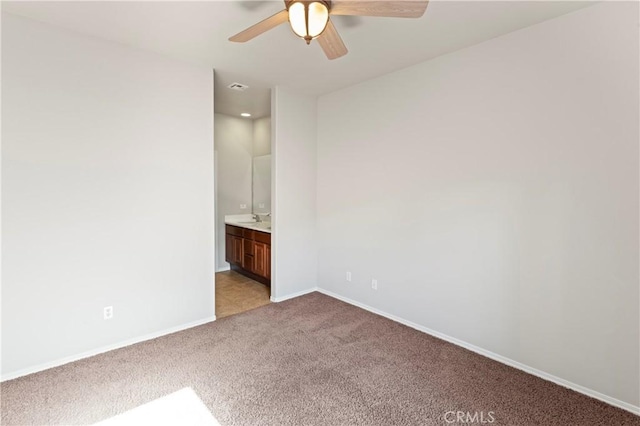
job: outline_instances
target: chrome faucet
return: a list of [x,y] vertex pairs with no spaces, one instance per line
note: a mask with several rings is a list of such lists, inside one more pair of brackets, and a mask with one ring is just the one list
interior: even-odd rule
[[268,213],[260,214],[253,214],[254,218],[256,221],[257,222],[263,222],[262,218],[259,216],[265,216],[270,217],[271,215],[271,213],[269,211]]

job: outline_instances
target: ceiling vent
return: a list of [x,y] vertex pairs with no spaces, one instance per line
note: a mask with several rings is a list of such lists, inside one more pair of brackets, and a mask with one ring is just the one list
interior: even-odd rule
[[233,83],[228,86],[229,89],[240,91],[244,91],[249,88],[249,86],[239,83]]

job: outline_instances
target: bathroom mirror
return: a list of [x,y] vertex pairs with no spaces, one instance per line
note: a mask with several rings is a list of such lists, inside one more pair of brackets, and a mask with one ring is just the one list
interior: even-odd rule
[[271,117],[265,117],[253,120],[252,172],[252,213],[262,215],[266,214],[271,212]]
[[253,213],[261,215],[266,214],[271,212],[271,154],[257,157],[253,157],[252,180],[252,197]]

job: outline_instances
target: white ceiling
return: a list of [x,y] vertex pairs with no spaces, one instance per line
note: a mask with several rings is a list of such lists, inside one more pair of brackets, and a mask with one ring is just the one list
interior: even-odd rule
[[[588,6],[593,2],[532,1],[470,2],[432,1],[423,17],[418,19],[337,16],[332,18],[349,50],[349,55],[329,62],[314,41],[310,47],[294,36],[286,23],[244,44],[228,42],[228,37],[284,8],[283,1],[240,2],[236,1],[152,2],[107,1],[47,2],[1,2],[3,10],[82,33],[153,51],[216,68],[216,111],[236,115],[245,108],[256,116],[267,115],[269,88],[280,84],[304,93],[316,95],[331,92],[495,37]],[[223,86],[235,81],[252,86],[243,96],[221,92]]]
[[[220,71],[216,70],[215,75],[214,102],[215,108],[215,112],[235,116],[239,116],[243,113],[247,113],[251,114],[251,119],[255,119],[270,116],[271,104],[271,90],[269,84],[259,80],[236,73]],[[231,83],[240,83],[249,87],[244,91],[238,91],[227,88]]]

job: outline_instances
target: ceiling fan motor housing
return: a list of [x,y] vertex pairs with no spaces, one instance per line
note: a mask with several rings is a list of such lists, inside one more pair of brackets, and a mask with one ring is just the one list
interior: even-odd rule
[[330,13],[331,7],[331,0],[284,0],[286,9],[289,10],[290,6],[294,3],[302,3],[307,5],[311,3],[316,2],[324,4],[327,8],[327,9]]

